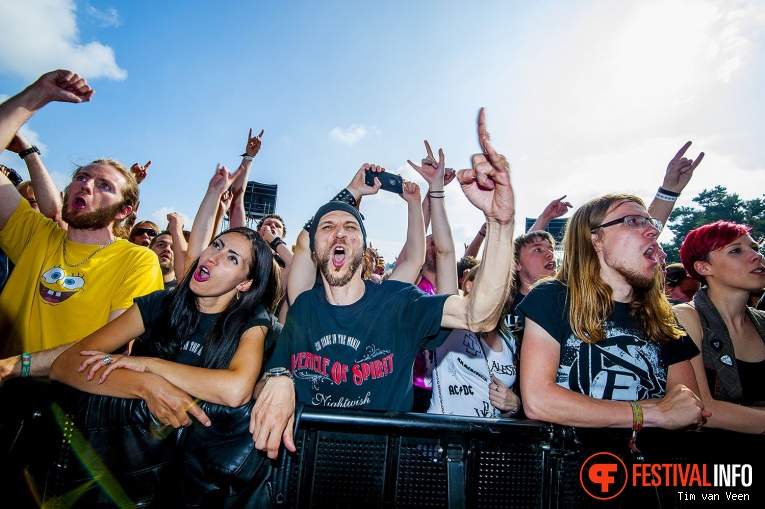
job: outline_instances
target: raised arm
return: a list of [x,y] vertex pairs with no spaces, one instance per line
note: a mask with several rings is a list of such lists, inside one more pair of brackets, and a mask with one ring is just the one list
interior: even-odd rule
[[572,206],[571,202],[563,201],[566,196],[566,195],[554,200],[549,203],[534,223],[528,230],[528,232],[535,231],[543,231],[549,224],[551,220],[562,216],[567,213]]
[[438,151],[439,158],[436,162],[430,144],[425,140],[427,156],[421,166],[415,164],[411,161],[407,162],[429,183],[428,196],[433,237],[437,254],[436,261],[436,287],[439,294],[458,294],[458,283],[456,271],[456,256],[452,234],[445,206],[445,162],[443,150]]
[[39,150],[26,140],[21,132],[17,132],[14,138],[8,146],[8,150],[20,154],[25,154],[23,158],[29,172],[35,197],[41,213],[58,223],[64,230],[69,226],[62,220],[62,202],[61,195],[41,159]]
[[247,222],[246,212],[244,202],[244,196],[250,172],[253,162],[261,147],[264,130],[254,137],[252,135],[252,130],[250,127],[245,151],[242,155],[242,160],[236,174],[232,187],[233,196],[229,216],[229,223],[231,227],[246,226]]
[[227,212],[229,212],[233,196],[231,190],[226,190],[221,197],[218,206],[216,213],[213,230],[212,230],[210,239],[208,239],[208,244],[210,240],[211,241],[215,234],[220,231],[223,220]]
[[193,262],[208,245],[213,235],[217,210],[220,205],[221,197],[230,186],[233,180],[227,168],[219,164],[216,169],[215,173],[210,181],[207,191],[201,203],[193,223],[185,259],[185,267],[190,267]]
[[[500,316],[503,304],[508,294],[512,278],[514,213],[514,195],[510,180],[509,165],[505,157],[497,152],[491,141],[486,126],[483,107],[478,115],[478,134],[482,153],[472,156],[472,169],[461,170],[457,177],[468,200],[485,214],[487,226],[486,246],[472,289],[468,297],[453,295],[446,300],[442,320],[442,327],[465,329],[477,332],[487,332],[495,328]],[[456,274],[455,265],[450,270]]]
[[684,157],[687,150],[691,146],[692,142],[688,141],[683,146],[669,162],[662,184],[647,210],[650,216],[660,220],[665,225],[675,205],[677,198],[684,189],[692,177],[694,171],[704,157],[704,152],[700,153],[695,160]]
[[150,159],[146,164],[142,166],[137,163],[133,164],[130,169],[134,175],[138,184],[143,182],[147,176],[148,169],[152,163]]
[[425,260],[425,228],[420,201],[421,197],[420,188],[416,183],[404,180],[404,191],[401,196],[407,202],[408,212],[408,221],[407,236],[404,248],[406,256],[402,263],[397,263],[389,278],[395,280],[414,283]]
[[[0,148],[6,148],[24,123],[41,108],[50,102],[70,102],[77,103],[89,101],[94,92],[88,85],[85,79],[70,71],[58,70],[44,74],[20,93],[0,104]],[[4,174],[0,173],[0,229],[4,229],[8,220],[17,207],[21,198],[13,185]]]
[[188,249],[188,244],[183,232],[183,218],[178,212],[172,212],[167,215],[168,224],[167,229],[173,241],[172,247],[174,263],[174,270],[177,281],[181,281],[185,275],[186,265],[186,256]]
[[479,252],[483,242],[486,236],[486,223],[483,223],[481,227],[471,242],[467,247],[464,253],[463,257],[471,256],[478,257]]

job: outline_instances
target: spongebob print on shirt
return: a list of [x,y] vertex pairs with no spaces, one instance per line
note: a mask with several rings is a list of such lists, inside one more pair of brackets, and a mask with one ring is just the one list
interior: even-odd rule
[[43,301],[54,306],[68,299],[77,293],[82,292],[84,288],[85,282],[84,278],[78,274],[67,274],[63,268],[56,266],[45,271],[40,278],[39,291],[41,297]]

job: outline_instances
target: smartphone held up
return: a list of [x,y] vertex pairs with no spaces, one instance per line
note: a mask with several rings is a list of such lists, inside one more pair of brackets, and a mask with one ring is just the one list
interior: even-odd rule
[[377,177],[381,183],[381,189],[398,194],[403,194],[403,180],[401,176],[383,171],[384,172],[375,172],[369,169],[367,169],[365,173],[365,183],[370,186],[373,186],[375,177]]

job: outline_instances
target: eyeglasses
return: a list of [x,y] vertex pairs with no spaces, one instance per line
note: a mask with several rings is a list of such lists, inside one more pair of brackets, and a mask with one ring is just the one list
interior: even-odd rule
[[627,215],[606,223],[601,224],[590,229],[592,234],[599,228],[604,228],[622,223],[630,229],[639,229],[645,227],[646,223],[648,223],[661,232],[663,225],[660,220],[651,217],[647,217],[639,215]]
[[141,236],[145,234],[147,234],[151,237],[156,237],[158,234],[157,230],[156,230],[152,228],[138,228],[133,235],[134,237],[137,236]]

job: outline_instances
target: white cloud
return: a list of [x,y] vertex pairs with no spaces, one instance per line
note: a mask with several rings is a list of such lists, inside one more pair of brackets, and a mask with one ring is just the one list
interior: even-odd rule
[[375,127],[369,128],[363,125],[354,124],[347,128],[335,127],[329,133],[330,138],[349,146],[353,145],[365,137],[366,137],[369,132],[379,133],[379,130]]
[[117,10],[113,8],[108,8],[104,10],[99,10],[92,6],[89,5],[85,7],[84,12],[89,17],[98,22],[98,26],[105,28],[110,27],[117,27],[122,24],[122,20]]
[[[62,68],[71,70],[89,79],[102,77],[119,80],[127,78],[127,72],[117,65],[113,49],[97,41],[81,44],[76,13],[77,8],[73,0],[26,0],[22,2],[3,1],[0,10],[0,72],[12,73],[31,80],[48,71]],[[100,17],[102,23],[105,18],[115,19],[107,12],[105,17]]]
[[[193,223],[193,219],[171,206],[165,206],[151,213],[149,219],[158,225],[160,228],[165,229],[168,223],[167,215],[172,212],[179,212],[183,219],[183,229],[190,230]],[[139,219],[144,217],[139,208],[138,215]]]

